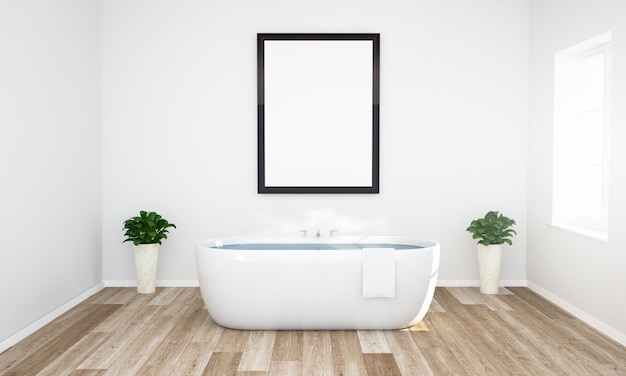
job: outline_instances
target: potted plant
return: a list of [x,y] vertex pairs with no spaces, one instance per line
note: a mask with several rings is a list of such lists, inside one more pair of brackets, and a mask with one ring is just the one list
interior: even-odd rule
[[482,218],[473,220],[470,225],[466,230],[472,234],[473,239],[479,239],[477,247],[478,249],[478,254],[480,278],[480,292],[484,294],[497,294],[499,291],[499,281],[500,277],[502,245],[505,243],[512,245],[512,238],[517,232],[510,227],[517,222],[496,211],[490,211]]
[[135,266],[137,279],[137,289],[138,293],[151,293],[155,292],[156,273],[157,269],[158,247],[162,244],[162,240],[167,238],[168,228],[177,228],[174,224],[170,223],[155,212],[140,211],[140,215],[127,219],[124,223],[124,227],[126,239],[122,242],[132,241],[134,245]]

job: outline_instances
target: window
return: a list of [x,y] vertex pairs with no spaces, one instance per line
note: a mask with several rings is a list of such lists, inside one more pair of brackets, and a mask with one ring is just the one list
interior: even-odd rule
[[586,235],[606,240],[608,228],[608,156],[610,91],[611,33],[608,32],[557,53],[555,57],[554,145],[553,174],[553,224]]

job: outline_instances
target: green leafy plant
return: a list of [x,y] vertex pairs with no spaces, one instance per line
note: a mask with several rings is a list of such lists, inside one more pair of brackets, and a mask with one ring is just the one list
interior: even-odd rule
[[493,244],[501,244],[505,243],[512,245],[511,237],[516,234],[516,231],[509,227],[517,223],[515,221],[503,215],[496,211],[489,211],[484,218],[474,219],[466,230],[472,234],[473,239],[479,239],[478,243],[487,246]]
[[177,228],[174,224],[170,223],[155,212],[140,211],[140,215],[130,218],[124,222],[124,229],[126,238],[123,242],[132,241],[134,245],[145,244],[151,244],[155,243],[162,244],[162,240],[167,238],[168,228]]

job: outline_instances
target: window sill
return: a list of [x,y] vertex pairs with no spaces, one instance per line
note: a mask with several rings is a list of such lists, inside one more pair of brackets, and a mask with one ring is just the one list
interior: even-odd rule
[[608,231],[603,230],[593,229],[586,227],[574,225],[548,223],[548,226],[554,227],[562,230],[568,232],[595,240],[603,242],[608,243]]

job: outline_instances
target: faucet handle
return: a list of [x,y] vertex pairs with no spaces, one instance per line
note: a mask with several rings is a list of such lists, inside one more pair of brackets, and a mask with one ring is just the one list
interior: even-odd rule
[[307,237],[307,230],[299,230],[303,235],[303,237]]
[[333,237],[336,232],[338,232],[338,230],[330,230],[330,237]]

